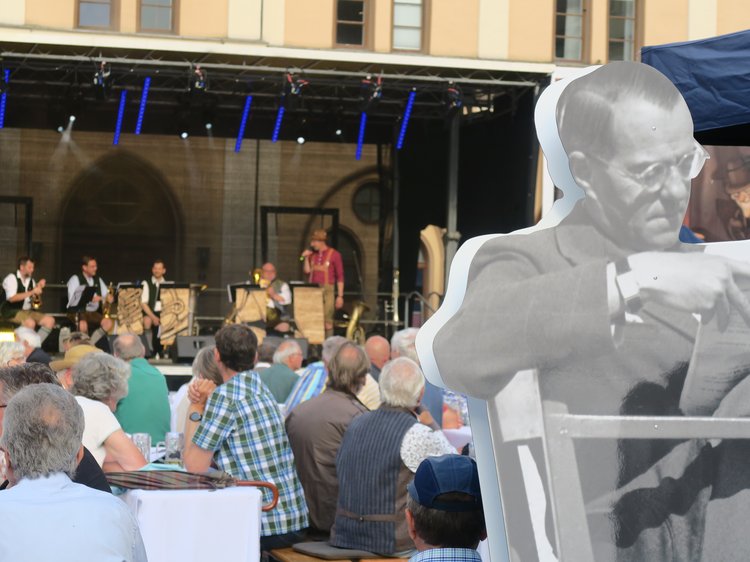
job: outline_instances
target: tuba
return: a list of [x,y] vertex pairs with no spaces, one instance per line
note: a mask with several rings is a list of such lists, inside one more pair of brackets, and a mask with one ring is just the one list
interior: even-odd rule
[[346,338],[360,345],[364,345],[365,341],[365,332],[364,328],[360,323],[361,318],[364,313],[370,310],[370,308],[364,301],[355,301],[353,309],[346,327]]

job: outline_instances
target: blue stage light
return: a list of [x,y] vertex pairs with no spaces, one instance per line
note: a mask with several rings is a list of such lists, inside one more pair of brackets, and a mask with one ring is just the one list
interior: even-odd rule
[[361,157],[363,144],[366,126],[367,116],[366,112],[362,112],[361,115],[359,131],[355,159],[360,161]]
[[144,81],[137,120],[135,132],[136,135],[140,135],[141,133],[144,115],[151,81],[151,77],[146,77]]
[[273,133],[271,141],[274,143],[277,142],[279,135],[282,122],[285,111],[285,107],[283,105],[279,107],[277,115]]
[[126,102],[127,92],[125,89],[121,93],[119,106],[116,125],[113,142],[113,145],[118,145],[121,131],[122,122],[124,114]]
[[[2,94],[0,94],[0,129],[4,128],[4,122],[6,110],[7,96],[7,87],[5,87]],[[10,69],[5,69],[4,74],[2,78],[3,82],[7,85],[9,81],[10,73]]]
[[401,150],[404,142],[404,138],[407,130],[408,122],[409,122],[413,106],[416,95],[416,91],[414,88],[409,94],[407,103],[402,120],[401,126],[396,146],[397,150]]
[[[235,152],[239,153],[240,152],[244,135],[247,121],[250,112],[252,100],[252,96],[247,94],[242,116],[242,117],[238,134],[235,147]],[[207,126],[208,129],[208,123]]]

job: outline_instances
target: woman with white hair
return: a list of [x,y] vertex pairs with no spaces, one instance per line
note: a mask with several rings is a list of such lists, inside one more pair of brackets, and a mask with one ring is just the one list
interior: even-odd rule
[[121,428],[113,413],[119,400],[128,394],[129,366],[124,361],[103,353],[91,353],[82,358],[72,369],[70,391],[76,398],[84,413],[85,424],[83,436],[83,445],[89,450],[105,472],[135,470],[144,466],[147,461]]
[[0,367],[9,367],[19,365],[25,362],[25,350],[23,344],[13,341],[8,341],[0,343]]

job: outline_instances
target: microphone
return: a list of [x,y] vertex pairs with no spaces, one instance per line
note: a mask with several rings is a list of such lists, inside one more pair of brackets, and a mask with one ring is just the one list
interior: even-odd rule
[[[299,260],[300,262],[304,262],[307,256],[304,255],[304,251],[302,255],[300,255]],[[306,250],[314,253],[315,250],[314,249],[311,245],[310,247]]]

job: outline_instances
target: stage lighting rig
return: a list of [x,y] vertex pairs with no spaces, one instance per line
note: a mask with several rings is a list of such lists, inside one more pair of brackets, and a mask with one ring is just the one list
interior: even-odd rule
[[106,61],[102,60],[93,77],[93,83],[97,99],[104,100],[108,99],[111,91],[111,69],[109,65]]
[[459,86],[452,81],[449,81],[444,93],[444,104],[446,108],[446,119],[449,120],[464,107],[464,96]]
[[193,94],[201,94],[208,90],[208,76],[207,71],[198,64],[190,71],[189,82],[189,91]]
[[361,82],[360,90],[361,106],[361,111],[366,112],[373,108],[382,97],[382,74],[376,78],[373,78],[369,73]]

